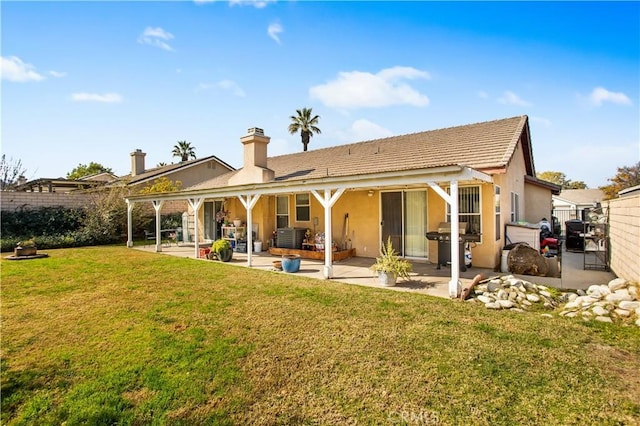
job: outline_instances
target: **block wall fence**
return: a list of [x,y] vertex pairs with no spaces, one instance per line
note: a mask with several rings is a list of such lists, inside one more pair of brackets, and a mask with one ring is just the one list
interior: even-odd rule
[[640,193],[607,201],[609,205],[609,223],[610,245],[611,252],[610,261],[611,270],[619,277],[631,281],[640,282]]
[[[87,208],[92,206],[100,195],[96,193],[72,193],[40,192],[0,192],[0,211],[14,211],[22,209],[37,209],[43,207]],[[187,201],[171,201],[164,204],[162,210],[162,214],[181,213],[187,210]],[[151,202],[140,203],[151,216],[155,214]]]

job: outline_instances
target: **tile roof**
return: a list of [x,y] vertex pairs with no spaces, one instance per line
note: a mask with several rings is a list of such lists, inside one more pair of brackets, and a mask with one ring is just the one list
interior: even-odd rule
[[214,155],[205,157],[167,165],[148,169],[141,173],[133,177],[130,174],[122,176],[112,183],[118,185],[116,184],[124,183],[128,185],[132,185],[173,172],[186,169],[193,166],[212,160],[219,163],[230,170],[234,170],[234,168]]
[[574,204],[581,205],[586,204],[590,205],[596,202],[601,202],[604,197],[604,193],[599,189],[564,189],[559,194],[558,198],[565,200]]
[[[328,177],[353,176],[385,172],[397,172],[453,165],[463,165],[480,170],[506,167],[514,152],[522,134],[526,129],[528,142],[528,119],[526,115],[509,118],[379,139],[272,157],[268,158],[267,164],[275,173],[275,182],[283,182]],[[226,186],[228,180],[235,172],[231,172],[226,174],[190,187],[192,190]],[[531,152],[528,146],[525,152]]]

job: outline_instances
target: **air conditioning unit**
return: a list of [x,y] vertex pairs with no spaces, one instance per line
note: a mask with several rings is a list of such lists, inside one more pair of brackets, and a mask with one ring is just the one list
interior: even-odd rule
[[301,249],[305,234],[307,228],[278,228],[277,230],[276,245],[278,248],[282,248]]

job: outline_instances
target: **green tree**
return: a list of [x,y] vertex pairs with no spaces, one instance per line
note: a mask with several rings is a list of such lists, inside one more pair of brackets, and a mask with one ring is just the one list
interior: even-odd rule
[[79,179],[83,177],[105,172],[109,173],[113,173],[111,168],[108,168],[98,163],[94,162],[90,162],[88,165],[80,164],[67,174],[67,179]]
[[155,179],[152,185],[148,185],[140,190],[140,194],[144,194],[161,193],[178,191],[182,185],[181,181],[172,181],[165,177],[160,177],[162,178]]
[[313,134],[320,134],[321,130],[317,126],[320,117],[318,115],[312,116],[312,108],[303,108],[302,110],[298,109],[296,110],[297,116],[290,116],[291,122],[288,128],[289,134],[294,134],[300,132],[302,144],[303,144],[303,151],[307,151],[308,145]]
[[13,158],[7,160],[5,155],[3,154],[0,160],[0,190],[4,191],[12,189],[17,183],[19,178],[23,177],[27,170],[22,166],[21,160],[13,160]]
[[551,171],[544,171],[546,172],[537,173],[537,177],[542,180],[549,182],[554,183],[558,185],[563,189],[587,189],[587,185],[582,181],[572,181],[568,179],[565,174],[561,172]]
[[599,188],[605,193],[605,199],[609,199],[616,198],[618,193],[622,190],[635,186],[640,185],[640,161],[632,166],[625,166],[617,168],[617,174],[612,178],[607,179],[613,183]]
[[172,153],[173,157],[180,157],[182,162],[187,161],[191,158],[194,159],[196,158],[195,151],[195,147],[191,146],[191,143],[186,141],[178,141],[174,147]]

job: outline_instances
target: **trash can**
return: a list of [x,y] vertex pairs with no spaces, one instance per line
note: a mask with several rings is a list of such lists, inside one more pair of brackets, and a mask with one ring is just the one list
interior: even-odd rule
[[258,253],[262,251],[262,241],[254,241],[253,245],[254,249],[254,252]]

